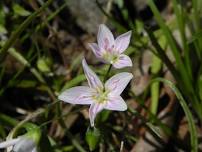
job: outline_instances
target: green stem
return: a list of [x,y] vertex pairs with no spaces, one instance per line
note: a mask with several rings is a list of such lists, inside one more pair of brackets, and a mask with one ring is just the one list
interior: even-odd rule
[[112,64],[110,64],[106,73],[103,80],[104,83],[107,79],[109,75],[110,71],[112,67]]

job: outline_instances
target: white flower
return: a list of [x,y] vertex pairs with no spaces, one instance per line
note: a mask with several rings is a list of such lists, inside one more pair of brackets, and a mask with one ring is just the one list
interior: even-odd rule
[[111,31],[103,24],[102,23],[99,27],[97,38],[97,40],[98,44],[94,43],[89,43],[89,45],[96,57],[102,61],[105,62],[112,64],[115,68],[119,69],[124,67],[128,67],[132,66],[132,62],[130,58],[126,55],[122,53],[127,49],[130,42],[131,33],[133,32],[129,31],[119,36],[115,39]]
[[82,63],[85,75],[88,81],[89,87],[87,86],[79,86],[71,88],[61,93],[58,98],[63,101],[73,104],[79,104],[88,105],[90,104],[89,114],[91,125],[92,126],[94,126],[94,121],[97,114],[104,109],[120,111],[124,111],[128,108],[125,102],[120,95],[127,85],[132,78],[134,76],[130,73],[124,72],[115,75],[105,82],[104,86],[98,77],[88,66],[84,58],[82,62]]
[[13,152],[37,152],[37,149],[35,141],[33,139],[26,136],[19,136],[19,137],[0,143],[0,149],[7,148],[11,148]]

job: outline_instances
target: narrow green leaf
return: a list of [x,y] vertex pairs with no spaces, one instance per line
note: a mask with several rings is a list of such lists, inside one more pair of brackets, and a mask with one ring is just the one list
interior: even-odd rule
[[14,13],[20,16],[29,16],[31,13],[23,8],[23,7],[15,3],[13,6],[13,9]]
[[84,81],[85,79],[86,81],[86,78],[84,74],[83,74],[76,76],[76,77],[69,81],[65,83],[64,87],[60,90],[63,91],[74,86],[75,86],[80,83]]
[[189,55],[189,50],[187,41],[185,28],[186,28],[185,18],[185,14],[183,9],[181,5],[176,2],[178,1],[174,0],[173,0],[173,4],[174,10],[176,16],[176,20],[178,25],[178,27],[180,34],[183,47],[184,52],[185,64],[189,75],[192,80],[192,73],[190,60]]
[[8,51],[10,54],[11,55],[17,60],[24,66],[30,66],[29,62],[18,52],[13,48],[10,48]]
[[32,73],[37,79],[39,82],[44,83],[45,83],[45,81],[42,76],[35,68],[31,67],[31,66],[27,60],[25,59],[23,55],[22,55],[13,48],[10,48],[8,51],[14,58],[18,60],[18,62],[20,62],[23,66],[28,67],[29,67],[29,68]]
[[154,16],[162,30],[162,31],[165,36],[168,43],[171,48],[172,52],[175,57],[176,62],[178,70],[179,70],[181,77],[186,88],[189,92],[193,92],[193,90],[190,79],[189,75],[188,75],[183,62],[182,61],[180,51],[178,47],[176,46],[176,42],[173,37],[170,30],[169,29],[166,25],[157,8],[153,1],[154,0],[149,0],[148,3],[151,9],[154,14]]
[[[151,84],[151,112],[154,114],[156,114],[158,109],[159,93],[159,82],[154,82],[156,83]],[[153,75],[157,75],[161,68],[162,63],[160,59],[154,55],[153,56],[152,64],[151,68],[151,72]]]
[[188,121],[188,124],[191,137],[191,151],[193,152],[197,152],[198,150],[198,145],[197,132],[196,127],[195,125],[193,116],[190,110],[189,109],[189,108],[183,97],[178,89],[173,83],[168,80],[161,78],[157,78],[151,81],[154,82],[162,82],[169,86],[173,91],[176,95],[178,99],[180,104],[182,107],[186,117]]
[[37,82],[33,80],[24,80],[20,81],[17,85],[17,87],[24,88],[32,88],[36,86]]

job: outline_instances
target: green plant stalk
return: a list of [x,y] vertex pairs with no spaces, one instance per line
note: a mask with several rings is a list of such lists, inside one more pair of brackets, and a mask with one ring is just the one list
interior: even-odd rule
[[85,80],[86,80],[86,78],[84,74],[80,74],[82,75],[79,75],[74,78],[65,84],[63,88],[61,89],[61,93],[62,92],[67,89],[73,87],[82,82]]
[[179,73],[180,71],[181,78],[183,81],[183,83],[188,91],[191,92],[193,92],[193,88],[191,83],[189,75],[188,75],[184,65],[181,58],[180,53],[177,47],[173,37],[169,29],[165,24],[160,14],[160,13],[157,8],[153,1],[154,0],[149,0],[148,3],[149,6],[154,14],[154,16],[156,19],[162,30],[162,31],[164,34],[167,40],[168,44],[169,44],[174,55],[176,60],[177,67],[179,68]]
[[45,83],[45,81],[41,74],[35,69],[36,68],[31,67],[30,63],[18,52],[13,48],[10,48],[8,51],[10,55],[11,55],[19,62],[24,66],[29,68],[32,73],[37,79],[39,82],[44,83]]
[[168,80],[161,78],[157,78],[155,79],[150,83],[155,82],[162,82],[169,86],[173,91],[176,95],[178,99],[180,104],[182,107],[186,117],[188,121],[188,124],[191,137],[191,152],[197,152],[198,150],[198,142],[196,126],[195,127],[194,119],[190,110],[183,97],[178,89],[173,83]]
[[3,123],[10,126],[14,126],[18,124],[18,121],[15,119],[8,116],[4,114],[0,113],[0,119],[1,125]]
[[[201,14],[200,13],[202,4],[201,0],[192,0],[193,15],[193,19],[195,31],[196,33],[200,31],[201,31],[201,17],[200,19]],[[199,55],[200,59],[202,59],[202,50],[201,52],[202,48],[202,39],[200,36],[198,40],[195,44],[194,42],[197,51]]]
[[190,78],[191,78],[192,81],[192,73],[190,60],[189,55],[189,49],[186,37],[186,29],[185,18],[184,13],[185,15],[183,8],[179,6],[179,5],[176,0],[173,0],[173,4],[174,10],[176,16],[176,20],[178,25],[178,27],[180,34],[183,47],[184,52],[185,62],[186,68]]
[[159,82],[156,82],[152,84],[151,87],[151,106],[150,109],[151,107],[151,112],[156,115],[157,114],[159,97]]
[[197,3],[201,0],[192,0],[192,5],[194,17],[194,25],[196,30],[199,31],[201,27],[200,24],[200,15],[197,13],[201,12],[198,10],[202,9],[197,7],[201,5],[197,5],[200,3]]
[[[175,42],[169,29],[165,24],[160,14],[153,1],[154,0],[149,0],[149,5],[153,12],[159,24],[163,31],[165,36],[166,36],[167,42],[168,42],[175,57],[177,66],[179,69],[179,78],[181,79],[175,79],[177,80],[180,85],[180,89],[186,92],[183,94],[186,96],[188,96],[189,100],[190,101],[191,101],[193,106],[197,113],[200,119],[202,120],[202,108],[200,108],[200,104],[193,87],[191,79],[185,68],[180,56],[180,51],[179,53]],[[179,83],[179,82],[183,82],[181,83]]]
[[15,43],[17,39],[20,35],[27,27],[33,20],[34,19],[46,8],[50,5],[53,0],[48,0],[47,2],[36,11],[33,13],[21,24],[20,25],[16,30],[16,31],[13,32],[11,36],[6,42],[5,44],[0,51],[0,56],[1,54],[0,61],[1,61],[5,58],[5,54],[8,49]]
[[191,93],[187,90],[183,84],[184,84],[181,78],[178,73],[178,72],[172,63],[167,56],[164,51],[158,43],[152,32],[147,28],[146,29],[146,30],[151,41],[153,45],[156,49],[156,50],[158,53],[158,57],[160,57],[160,58],[166,65],[178,83],[177,83],[180,89],[183,90],[183,94],[188,97],[189,101],[191,101],[193,106],[197,113],[200,119],[202,120],[202,113],[201,109],[202,110],[198,99],[197,98],[197,97],[193,90],[192,91]]
[[110,73],[112,66],[112,64],[110,64],[105,75],[104,76],[103,82],[104,84],[107,79]]
[[166,65],[171,72],[172,74],[179,83],[181,84],[182,81],[180,77],[179,76],[178,72],[171,61],[170,60],[167,56],[165,52],[158,43],[156,38],[152,32],[149,28],[145,28],[145,30],[146,30],[149,37],[151,41],[153,46],[155,47],[157,52],[158,52],[158,56],[160,60],[161,59]]
[[[158,109],[159,93],[159,82],[154,82],[156,83],[151,84],[151,105],[150,109],[151,107],[151,111],[155,116],[156,114]],[[155,75],[157,75],[161,68],[161,65],[162,63],[160,59],[154,55],[153,56],[153,57],[151,69],[151,73]]]

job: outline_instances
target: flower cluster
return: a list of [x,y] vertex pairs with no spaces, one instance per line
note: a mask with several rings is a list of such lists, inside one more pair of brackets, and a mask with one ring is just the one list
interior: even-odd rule
[[[61,93],[58,98],[63,101],[73,104],[77,104],[90,105],[89,113],[90,121],[92,128],[94,125],[94,121],[97,114],[104,109],[119,111],[124,111],[127,109],[127,105],[120,95],[132,78],[133,76],[131,73],[125,72],[120,73],[113,76],[103,84],[99,78],[89,67],[84,58],[82,62],[83,69],[88,82],[88,86],[79,86],[71,88]],[[113,64],[113,67],[119,69],[124,67],[128,67],[132,66],[132,61],[128,56],[123,54],[123,53],[127,48],[129,44],[131,35],[131,31],[118,36],[115,40],[113,35],[109,29],[105,25],[101,24],[99,27],[97,38],[98,44],[94,43],[90,43],[89,45],[96,57],[105,63]]]

